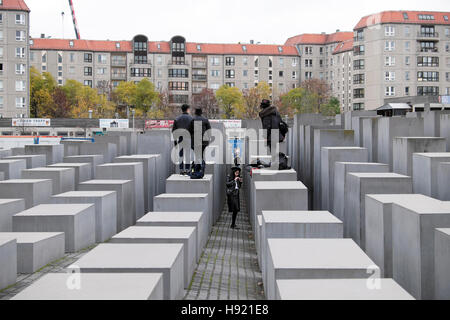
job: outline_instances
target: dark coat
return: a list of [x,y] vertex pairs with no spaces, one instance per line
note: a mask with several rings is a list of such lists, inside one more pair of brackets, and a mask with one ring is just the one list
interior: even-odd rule
[[[276,107],[272,106],[266,108],[261,111],[259,115],[262,121],[262,125],[264,130],[267,130],[267,142],[269,146],[272,140],[272,130],[280,129],[281,117]],[[279,137],[279,138],[277,142],[283,141],[284,137],[283,137],[280,132]]]
[[[242,184],[239,180],[237,183],[234,179],[235,179],[234,175],[229,175],[227,179],[227,200],[229,211],[230,212],[237,211],[235,212],[240,212],[240,190],[242,186]],[[237,191],[236,189],[236,183],[238,187]]]
[[[176,132],[175,131],[180,129],[184,129],[189,131],[191,122],[193,118],[187,113],[183,113],[182,115],[178,116],[175,120],[173,125],[172,132]],[[182,142],[183,141],[183,137],[179,137],[178,140],[179,141],[175,141],[175,145]]]
[[195,127],[195,123],[201,122],[202,128],[202,137],[201,145],[198,140],[197,144],[200,146],[206,147],[208,146],[210,142],[210,138],[209,136],[205,136],[205,133],[210,130],[211,130],[211,126],[209,121],[206,117],[195,115],[189,125],[189,130],[191,137],[191,143],[193,150],[195,146],[194,133]]

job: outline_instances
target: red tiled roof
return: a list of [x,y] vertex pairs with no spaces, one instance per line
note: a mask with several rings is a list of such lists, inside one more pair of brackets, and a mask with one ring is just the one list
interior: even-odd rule
[[[418,24],[433,24],[450,25],[450,21],[445,21],[444,16],[450,17],[450,12],[442,12],[420,11],[386,11],[384,12],[378,13],[363,17],[355,27],[355,30],[378,24],[393,23]],[[420,20],[419,17],[420,14],[429,15],[434,15],[435,20]],[[404,13],[408,14],[408,18],[407,21],[404,17]]]
[[3,10],[19,11],[23,11],[30,12],[30,10],[26,4],[24,0],[3,0],[3,5],[0,5],[0,9]]
[[295,36],[290,38],[286,41],[285,45],[291,45],[291,46],[299,44],[313,44],[322,45],[341,42],[349,40],[353,38],[353,32],[337,32],[332,34],[303,34]]
[[353,39],[341,43],[337,45],[337,46],[334,51],[333,54],[343,53],[344,52],[353,51],[353,45],[354,43]]
[[[281,55],[294,56],[298,55],[297,49],[292,46],[262,45],[240,44],[214,44],[186,43],[186,50],[188,54],[222,54],[275,55]],[[58,50],[81,51],[110,52],[132,52],[132,41],[107,41],[85,40],[53,39],[47,39],[35,38],[31,47],[32,50]],[[154,53],[170,53],[170,42],[149,42],[149,52]],[[116,48],[116,43],[120,43],[120,49]],[[69,46],[71,41],[73,41],[73,47]],[[243,45],[248,49],[244,52]],[[197,50],[198,44],[202,50]],[[282,52],[278,51],[281,47]]]

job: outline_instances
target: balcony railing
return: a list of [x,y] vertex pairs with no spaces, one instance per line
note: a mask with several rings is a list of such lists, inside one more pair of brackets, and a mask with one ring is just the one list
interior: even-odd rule
[[354,37],[354,42],[359,42],[364,41],[364,37]]
[[437,53],[439,52],[437,47],[431,48],[420,47],[416,50],[419,52],[433,53]]
[[125,74],[127,73],[113,73],[112,76],[111,76],[113,80],[126,80],[127,75]]
[[439,38],[439,33],[437,32],[425,32],[419,31],[418,34],[417,34],[419,38]]
[[207,67],[207,63],[205,62],[199,62],[193,61],[192,66],[194,68],[205,68]]
[[196,81],[205,81],[207,80],[207,76],[205,75],[194,75],[196,74],[192,75],[192,79]]
[[119,67],[126,67],[126,60],[112,60],[111,63],[112,66]]
[[195,94],[199,94],[206,88],[202,87],[193,87],[192,92]]

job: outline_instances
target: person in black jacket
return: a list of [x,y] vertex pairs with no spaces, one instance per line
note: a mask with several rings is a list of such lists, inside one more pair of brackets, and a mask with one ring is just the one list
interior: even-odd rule
[[232,173],[228,176],[227,181],[227,200],[229,212],[233,214],[232,218],[232,222],[231,229],[240,229],[236,227],[236,222],[237,216],[240,211],[240,190],[242,186],[242,178],[240,177],[241,171],[241,167],[232,167]]
[[263,100],[260,106],[262,110],[259,115],[262,121],[263,129],[267,131],[267,146],[271,152],[271,144],[273,139],[275,139],[277,143],[283,141],[283,138],[280,132],[278,137],[272,137],[272,130],[279,130],[281,122],[281,117],[276,107],[272,106],[270,100]]
[[[173,127],[172,132],[174,132],[181,129],[185,130],[189,133],[190,126],[193,118],[190,114],[190,105],[184,104],[181,108],[183,113],[175,119]],[[182,147],[179,153],[180,161],[180,175],[186,175],[190,170],[190,159],[187,160],[187,163],[184,162],[184,150]],[[183,140],[182,135],[175,140],[175,146],[181,144]],[[185,153],[189,153],[188,157],[190,158],[190,149]]]
[[[204,162],[204,151],[208,146],[210,142],[210,138],[209,134],[210,134],[211,127],[210,123],[208,119],[202,116],[202,108],[196,108],[194,117],[190,123],[189,130],[191,137],[191,146],[194,150],[196,159],[194,160],[198,164]],[[201,137],[199,132],[198,134],[197,132],[198,138],[195,142],[195,128],[201,128]],[[201,149],[201,154],[199,153]]]

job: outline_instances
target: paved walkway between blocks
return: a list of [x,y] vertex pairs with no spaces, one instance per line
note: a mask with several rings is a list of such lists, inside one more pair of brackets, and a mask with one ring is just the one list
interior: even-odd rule
[[243,213],[239,213],[237,224],[240,230],[234,230],[230,229],[232,218],[232,214],[228,212],[227,204],[225,205],[224,212],[213,229],[196,271],[189,289],[186,291],[185,300],[266,300],[262,286],[257,285],[262,282],[262,275],[257,262],[257,255],[251,226],[245,203],[242,199],[246,196],[241,194],[241,208]]

